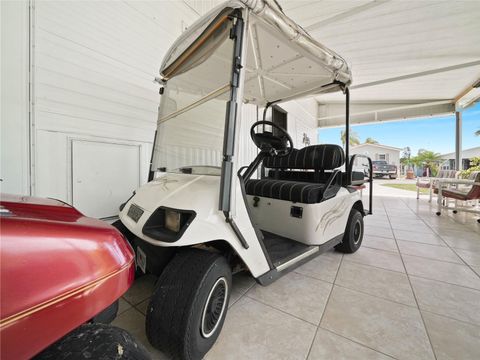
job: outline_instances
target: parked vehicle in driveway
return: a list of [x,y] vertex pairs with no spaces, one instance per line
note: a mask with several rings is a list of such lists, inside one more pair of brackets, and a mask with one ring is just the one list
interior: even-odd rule
[[373,171],[373,177],[383,177],[388,175],[390,179],[396,179],[397,177],[397,166],[395,165],[388,164],[388,162],[383,160],[379,160],[381,161],[372,161]]
[[0,194],[0,239],[1,273],[0,295],[0,359],[28,359],[34,356],[38,359],[150,359],[144,347],[136,343],[132,336],[122,329],[106,325],[116,317],[118,301],[134,281],[134,253],[122,234],[105,222],[85,216],[69,205],[57,200]]

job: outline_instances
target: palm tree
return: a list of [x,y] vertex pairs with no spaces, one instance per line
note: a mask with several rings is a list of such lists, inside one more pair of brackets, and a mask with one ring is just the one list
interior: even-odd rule
[[420,149],[417,156],[411,158],[412,163],[413,163],[418,166],[422,166],[430,169],[430,173],[434,175],[436,175],[438,169],[438,165],[441,160],[441,155],[432,151],[427,150],[423,149]]
[[476,131],[475,134],[476,136],[480,136],[480,129]]
[[374,139],[370,137],[368,137],[365,141],[366,144],[379,144],[377,143],[379,142]]
[[[349,136],[350,140],[349,142],[350,146],[360,145],[359,135],[356,132],[351,130]],[[345,130],[342,130],[341,133],[341,139],[343,146],[345,146],[346,140],[346,135]]]

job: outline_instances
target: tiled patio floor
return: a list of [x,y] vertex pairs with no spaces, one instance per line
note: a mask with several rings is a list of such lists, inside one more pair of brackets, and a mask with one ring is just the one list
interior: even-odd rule
[[[407,198],[376,197],[374,215],[366,218],[366,231],[362,247],[356,254],[344,255],[332,251],[318,257],[267,287],[261,287],[245,274],[235,275],[233,282],[234,288],[225,325],[217,342],[205,359],[440,359],[480,359],[480,226],[472,215],[444,213],[440,218],[427,201]],[[144,331],[144,313],[156,278],[146,276],[139,279],[122,300],[119,317],[113,323],[127,329],[151,350],[153,357],[159,359],[167,358],[148,344]]]

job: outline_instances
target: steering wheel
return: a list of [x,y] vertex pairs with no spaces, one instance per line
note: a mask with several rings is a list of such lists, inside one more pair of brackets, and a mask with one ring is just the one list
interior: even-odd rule
[[[264,121],[257,121],[251,126],[250,133],[252,140],[259,149],[272,155],[280,156],[281,157],[289,155],[293,149],[293,141],[290,135],[283,128],[278,125],[268,121],[262,120]],[[269,125],[276,129],[281,133],[277,136],[272,133],[256,133],[255,130],[259,125]]]

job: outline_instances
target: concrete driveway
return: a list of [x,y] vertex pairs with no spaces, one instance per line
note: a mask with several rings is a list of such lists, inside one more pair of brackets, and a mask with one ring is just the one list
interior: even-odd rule
[[[416,198],[416,191],[412,191],[394,188],[386,186],[383,186],[383,184],[410,184],[414,185],[416,182],[416,180],[396,179],[390,179],[386,178],[384,179],[374,179],[373,192],[374,196],[382,196],[401,197]],[[368,189],[364,190],[364,194],[368,194]]]

